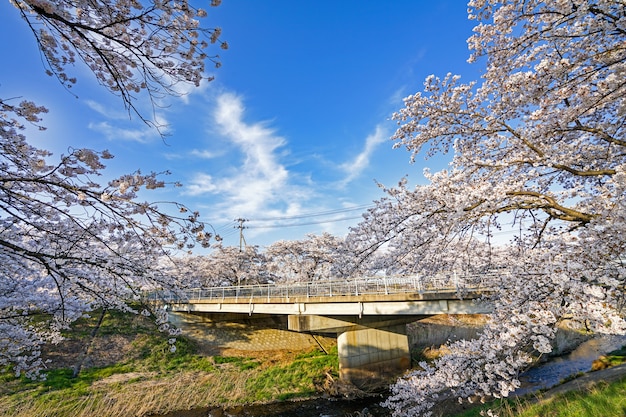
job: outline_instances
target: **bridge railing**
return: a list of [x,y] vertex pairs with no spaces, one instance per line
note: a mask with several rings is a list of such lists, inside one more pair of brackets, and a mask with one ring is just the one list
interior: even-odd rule
[[382,295],[452,291],[469,291],[486,290],[493,287],[494,283],[498,279],[498,275],[493,273],[487,273],[467,275],[452,272],[438,274],[431,276],[395,276],[307,282],[297,282],[286,284],[266,284],[197,288],[175,293],[160,293],[159,298],[164,301],[174,303],[185,303],[201,301],[216,302],[224,301],[235,302],[268,302],[274,299],[288,300],[294,298],[329,297],[372,295]]

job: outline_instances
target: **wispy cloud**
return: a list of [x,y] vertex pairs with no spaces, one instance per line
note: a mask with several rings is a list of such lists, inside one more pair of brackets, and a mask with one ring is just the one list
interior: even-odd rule
[[363,150],[353,159],[340,165],[340,167],[347,175],[341,180],[341,185],[345,186],[356,178],[369,166],[371,157],[376,148],[381,144],[387,141],[389,136],[385,129],[380,125],[378,125],[373,133],[367,136]]
[[148,143],[161,138],[157,130],[150,126],[144,125],[142,129],[132,128],[128,128],[128,129],[114,125],[106,121],[96,123],[89,123],[88,125],[89,129],[94,130],[105,136],[106,139],[110,141],[131,141],[141,143]]
[[198,159],[203,160],[209,160],[218,158],[224,155],[226,153],[222,150],[218,151],[214,151],[197,149],[193,149],[185,152],[176,153],[168,152],[162,154],[164,158],[171,161],[178,160]]
[[[200,171],[185,181],[184,194],[198,199],[208,222],[219,224],[240,217],[248,219],[246,235],[249,239],[268,232],[306,230],[312,227],[337,234],[345,233],[347,222],[356,220],[359,214],[333,213],[331,208],[344,201],[346,206],[351,207],[354,203],[341,186],[346,185],[370,166],[370,160],[379,145],[387,140],[388,134],[381,125],[365,138],[362,151],[348,162],[332,164],[336,169],[328,169],[331,177],[323,176],[325,180],[321,183],[311,179],[308,168],[303,171],[299,163],[294,164],[289,149],[289,143],[266,121],[248,121],[243,100],[240,96],[229,92],[219,94],[214,100],[211,115],[212,120],[208,127],[214,138],[227,142],[222,145],[219,156],[207,151],[206,156],[215,161],[209,166],[220,167],[214,171]],[[199,156],[205,153],[202,149],[195,149]],[[332,179],[333,175],[343,176],[342,180]],[[331,210],[328,214],[320,217],[318,213],[324,213]]]
[[[279,160],[287,141],[263,122],[248,123],[244,120],[245,109],[241,98],[231,93],[223,93],[216,99],[216,107],[213,113],[214,129],[239,151],[236,163],[218,178],[202,173],[197,173],[191,180],[184,194],[195,196],[206,194],[220,195],[220,201],[217,206],[242,215],[258,215],[266,212],[275,206],[293,207],[293,199],[301,198],[306,194],[298,185],[291,183],[289,171]],[[207,157],[213,155],[206,152]],[[197,153],[203,154],[204,150]]]
[[217,152],[205,150],[194,149],[190,151],[190,156],[195,157],[201,159],[213,159],[223,155],[223,152]]
[[128,118],[128,113],[121,111],[119,106],[112,109],[105,106],[100,103],[93,100],[86,99],[84,101],[87,106],[101,115],[106,117],[110,119],[121,119]]
[[[85,100],[85,103],[94,111],[105,118],[104,121],[88,123],[88,128],[97,132],[105,136],[108,141],[129,141],[141,143],[148,143],[157,140],[162,140],[160,133],[167,134],[168,121],[162,112],[154,112],[154,126],[144,123],[136,123],[139,116],[133,118],[126,112],[120,111],[118,106],[107,106],[92,100]],[[159,126],[157,130],[155,126]]]

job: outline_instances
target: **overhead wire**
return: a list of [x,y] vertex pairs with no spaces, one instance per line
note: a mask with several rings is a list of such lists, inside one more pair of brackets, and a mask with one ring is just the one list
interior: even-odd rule
[[[249,225],[245,228],[254,229],[269,229],[295,227],[315,225],[339,222],[361,218],[362,216],[337,217],[333,218],[316,221],[297,222],[289,222],[289,221],[308,219],[324,216],[333,216],[348,213],[355,211],[364,211],[364,210],[375,206],[375,204],[370,203],[370,204],[355,206],[317,212],[300,214],[291,216],[278,216],[245,220],[248,222],[256,222],[267,223],[274,222],[273,224]],[[283,223],[286,221],[290,223]]]
[[334,219],[320,221],[314,222],[296,223],[286,224],[277,224],[261,226],[248,226],[247,228],[253,229],[272,228],[300,227],[301,226],[316,225],[321,224],[332,223],[350,220],[362,218],[362,216],[354,216],[352,217],[345,217]]
[[290,216],[282,216],[262,218],[252,219],[249,221],[275,221],[290,220],[307,218],[312,217],[326,216],[328,215],[345,213],[358,210],[362,210],[376,206],[373,204],[366,204],[368,205],[355,206],[339,209],[330,210],[321,212],[310,213]]

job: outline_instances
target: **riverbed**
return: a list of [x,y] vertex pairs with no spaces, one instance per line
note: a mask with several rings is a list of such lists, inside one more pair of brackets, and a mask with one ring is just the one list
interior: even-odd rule
[[348,416],[359,417],[387,417],[391,416],[390,410],[379,405],[383,400],[383,396],[374,396],[370,397],[351,400],[343,399],[327,399],[323,398],[298,401],[290,401],[267,404],[220,408],[218,407],[197,409],[185,411],[178,411],[155,417],[295,417],[344,417]]

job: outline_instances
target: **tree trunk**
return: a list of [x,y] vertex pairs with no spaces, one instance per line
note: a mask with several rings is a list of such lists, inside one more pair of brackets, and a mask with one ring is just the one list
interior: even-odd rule
[[90,334],[89,338],[86,342],[84,347],[77,360],[77,362],[74,367],[72,377],[76,378],[79,374],[86,359],[88,358],[90,349],[93,343],[100,328],[104,318],[107,311],[106,308],[102,308],[102,310],[96,325],[92,330]]

